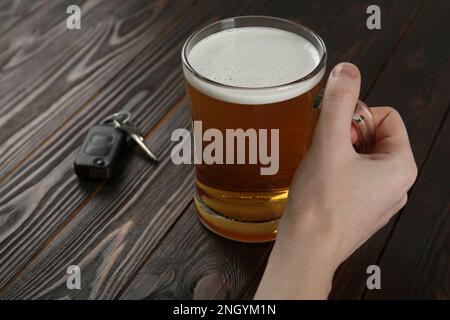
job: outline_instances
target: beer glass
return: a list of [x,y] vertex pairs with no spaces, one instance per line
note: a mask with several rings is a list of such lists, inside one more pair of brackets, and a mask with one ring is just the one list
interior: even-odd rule
[[[182,63],[193,123],[196,182],[194,200],[199,219],[207,228],[224,237],[242,242],[261,242],[273,240],[276,236],[278,222],[286,205],[291,179],[308,149],[319,112],[327,55],[325,44],[320,37],[308,28],[284,19],[262,16],[243,16],[218,21],[199,30],[188,38],[182,49]],[[369,110],[362,102],[358,102],[352,121],[359,134],[358,152],[367,152],[373,143],[374,135],[373,119]],[[211,143],[215,144],[212,160],[202,159],[204,152]],[[273,163],[268,168],[267,154],[273,155]],[[243,147],[245,154],[239,153]]]

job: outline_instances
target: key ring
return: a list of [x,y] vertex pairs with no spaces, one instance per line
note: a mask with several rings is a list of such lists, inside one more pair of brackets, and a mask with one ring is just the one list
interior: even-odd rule
[[111,122],[115,120],[118,120],[122,122],[123,123],[127,123],[131,118],[131,113],[128,111],[121,111],[116,113],[115,113],[105,118],[101,123],[101,124],[105,124]]

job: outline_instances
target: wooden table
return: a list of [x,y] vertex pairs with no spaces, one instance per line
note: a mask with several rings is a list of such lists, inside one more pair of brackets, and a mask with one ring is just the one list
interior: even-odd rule
[[[187,36],[200,26],[225,17],[249,14],[275,15],[296,21],[315,29],[324,39],[330,55],[329,66],[343,60],[359,64],[363,77],[362,98],[371,105],[392,105],[400,112],[406,123],[420,173],[410,193],[408,203],[392,221],[346,261],[336,273],[331,299],[419,298],[450,299],[450,221],[449,212],[450,150],[450,119],[448,114],[450,98],[450,29],[448,25],[450,1],[376,1],[381,8],[382,30],[368,30],[366,9],[373,1],[268,1],[190,0],[186,1],[114,0],[95,1],[67,0],[1,0],[0,7],[0,298],[137,299],[228,299],[251,298],[264,268],[271,244],[243,244],[225,240],[207,231],[197,220],[192,203],[193,167],[185,165],[177,166],[170,161],[172,129],[190,126],[180,62],[180,49]],[[98,184],[82,182],[73,173],[74,157],[88,129],[107,115],[123,109],[130,110],[145,133],[146,140],[163,160],[158,166],[151,165],[138,150],[134,150],[121,173],[110,181]],[[82,30],[66,30],[66,8],[76,3],[82,7]],[[379,265],[382,272],[382,290],[368,290],[366,267],[373,264]],[[82,285],[81,290],[67,290],[66,271],[69,265],[80,265]]]

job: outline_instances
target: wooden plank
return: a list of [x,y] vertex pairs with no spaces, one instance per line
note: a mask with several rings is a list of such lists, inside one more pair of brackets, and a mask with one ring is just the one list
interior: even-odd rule
[[122,299],[232,299],[239,296],[259,266],[253,263],[260,261],[260,257],[267,251],[267,244],[244,244],[227,240],[213,234],[202,225],[196,217],[195,206],[191,204],[172,229],[169,234],[148,261],[121,297]]
[[[1,298],[29,298],[50,299],[69,298],[73,299],[104,298],[113,298],[134,271],[132,267],[140,266],[142,255],[147,255],[147,250],[156,244],[168,228],[174,223],[178,216],[170,212],[182,212],[190,200],[188,195],[193,187],[192,166],[174,166],[170,160],[170,152],[173,144],[170,140],[170,134],[174,129],[187,127],[189,123],[186,101],[182,100],[175,108],[171,118],[162,124],[147,141],[163,160],[158,166],[153,165],[136,150],[124,166],[121,174],[102,186],[97,192],[95,196],[74,218],[31,264],[25,273],[15,280],[13,285],[0,294]],[[66,286],[66,268],[72,264],[80,265],[83,279],[81,290],[68,290]]]
[[7,0],[0,1],[0,35],[4,34],[10,31],[12,27],[18,23],[22,22],[27,17],[48,4],[48,0],[36,1]]
[[[65,122],[59,121],[60,129],[57,134],[42,142],[27,164],[18,169],[11,178],[0,185],[0,214],[2,221],[0,228],[0,287],[4,285],[32,259],[35,254],[45,246],[47,242],[59,232],[62,225],[75,216],[83,205],[89,201],[98,185],[80,183],[73,173],[72,163],[76,152],[88,129],[107,115],[124,108],[133,112],[137,121],[145,132],[149,131],[181,97],[183,93],[182,78],[179,70],[173,67],[179,65],[179,46],[189,30],[190,23],[196,23],[196,18],[191,21],[178,19],[165,34],[169,38],[159,44],[147,47],[136,61],[86,104],[82,110]],[[198,15],[198,19],[205,19],[205,15]]]
[[381,290],[367,290],[364,299],[450,299],[450,165],[449,141],[450,133],[450,119],[447,108],[447,115],[446,120],[419,176],[409,201],[398,220],[393,234],[379,263],[381,271]]
[[[216,265],[217,256],[210,254],[217,249],[215,244],[211,244],[212,248],[196,241],[200,234],[209,232],[197,230],[192,233],[187,232],[185,237],[179,237],[180,227],[175,226],[164,240],[159,249],[152,255],[121,298],[167,298],[172,297],[197,298],[195,289],[199,284],[203,288],[209,288],[211,294],[210,298],[229,298],[233,299],[242,298],[248,299],[252,297],[262,274],[262,270],[271,247],[270,243],[262,245],[266,250],[257,249],[257,255],[253,255],[252,246],[242,245],[245,251],[225,250],[229,261],[244,259],[246,265],[237,267],[239,275],[225,276],[226,283],[219,282],[215,277],[208,278],[209,273],[220,274],[231,262],[226,262],[226,266],[213,271],[209,269],[208,273],[194,273],[198,269],[203,271],[196,263],[196,257],[204,257],[201,262],[206,265]],[[392,34],[398,34],[403,25],[399,22],[387,24],[385,33],[379,34],[369,37],[361,32],[354,31],[355,26],[361,18],[361,12],[365,12],[366,4],[362,3],[354,9],[348,10],[343,6],[343,2],[335,4],[335,8],[328,2],[309,2],[290,4],[277,2],[270,12],[271,15],[284,16],[295,21],[299,21],[322,34],[330,52],[340,53],[331,55],[331,64],[337,63],[343,55],[349,60],[357,61],[361,59],[358,52],[349,47],[347,41],[340,40],[351,33],[354,41],[362,41],[361,36],[365,39],[364,44],[369,47],[378,46],[384,50],[370,51],[365,48],[361,48],[362,52],[367,52],[366,60],[361,60],[360,64],[363,71],[364,82],[369,83],[375,78],[379,70],[373,67],[374,61],[379,65],[386,59],[391,48],[395,47],[396,39]],[[196,243],[195,248],[190,249],[188,255],[181,251],[176,256],[176,262],[180,267],[186,265],[195,265],[196,267],[188,270],[189,276],[183,278],[184,273],[178,269],[174,273],[168,260],[161,257],[171,256],[176,248],[182,247],[184,243]],[[418,7],[410,1],[411,7],[394,6],[384,10],[387,17],[407,17]],[[182,224],[196,225],[196,217],[190,213],[186,213],[187,218],[183,217]],[[173,277],[168,277],[164,270],[166,264],[167,272]],[[348,6],[354,8],[355,4],[347,2]],[[235,246],[234,242],[228,241],[230,246]],[[247,281],[235,280],[245,277]],[[346,25],[342,29],[334,26]],[[211,233],[209,238],[217,238]],[[194,251],[195,257],[191,257]],[[352,15],[347,14],[352,11]]]
[[[18,209],[17,220],[25,215],[43,220],[50,226],[38,226],[28,225],[28,221],[15,221],[13,235],[6,239],[8,253],[0,257],[4,285],[2,297],[52,297],[91,298],[114,298],[139,266],[141,262],[178,217],[191,199],[185,192],[192,192],[192,187],[179,182],[193,183],[190,166],[175,166],[169,160],[167,152],[171,150],[168,144],[171,130],[189,122],[189,116],[185,106],[182,113],[171,112],[163,118],[164,114],[184,95],[179,56],[181,44],[193,29],[210,21],[214,13],[214,19],[230,16],[232,12],[239,14],[259,12],[267,3],[259,1],[244,7],[238,2],[229,2],[221,7],[220,16],[217,11],[217,3],[209,1],[196,4],[191,10],[200,13],[195,15],[189,14],[190,19],[184,19],[177,25],[174,34],[167,34],[162,47],[156,54],[150,46],[145,50],[84,109],[64,124],[66,132],[51,137],[38,157],[50,159],[51,164],[41,167],[35,164],[17,172],[17,178],[6,181],[14,186],[27,171],[38,168],[34,178],[10,192],[9,209],[17,208],[22,196],[17,196],[19,190],[30,184],[33,191],[40,191],[31,202]],[[147,159],[137,153],[136,158],[127,168],[132,168],[116,179],[96,190],[94,196],[90,200],[96,186],[91,184],[80,184],[74,176],[71,162],[87,128],[105,115],[125,107],[133,112],[138,123],[146,132],[157,124],[159,129],[152,129],[164,144],[150,141],[166,152],[156,174],[151,170]],[[82,263],[90,283],[83,290],[69,293],[61,280],[67,266],[72,260]],[[41,201],[51,210],[63,200],[65,208],[60,208],[60,216],[33,206]],[[43,276],[30,283],[27,278],[37,272]],[[63,183],[71,188],[69,194],[60,192]],[[45,240],[50,244],[40,252],[35,253],[39,245],[46,245]],[[13,251],[8,248],[22,241],[21,247]],[[116,238],[116,232],[125,237],[112,242],[111,237]],[[41,186],[48,185],[47,190],[55,189],[48,193]],[[70,245],[75,241],[76,251]],[[19,224],[22,228],[20,232],[16,231]],[[142,199],[135,194],[142,194]],[[171,193],[177,197],[170,198]]]
[[[415,158],[420,169],[424,162],[439,129],[450,101],[450,94],[448,90],[450,83],[450,77],[447,71],[450,67],[450,45],[441,39],[450,37],[450,32],[446,25],[446,13],[450,8],[450,2],[429,1],[425,6],[390,60],[367,99],[372,105],[389,104],[395,107],[401,114],[406,124]],[[381,254],[386,246],[398,218],[397,215],[386,227],[381,230],[343,264],[335,278],[335,285],[331,298],[360,298],[366,289],[366,268],[370,265],[378,263]],[[410,270],[405,266],[405,270]]]
[[[129,1],[113,0],[100,2],[87,2],[82,7],[82,30],[70,31],[66,29],[65,20],[67,18],[65,2],[52,6],[45,17],[40,17],[43,23],[38,23],[32,35],[17,35],[4,55],[5,60],[0,62],[1,69],[0,78],[0,142],[0,179],[4,181],[15,170],[52,135],[88,104],[134,57],[148,45],[152,45],[155,58],[167,43],[161,40],[174,35],[182,24],[179,20],[186,14],[185,9],[191,2],[185,1],[179,3],[171,1],[166,2],[134,0]],[[173,14],[166,14],[167,10]]]

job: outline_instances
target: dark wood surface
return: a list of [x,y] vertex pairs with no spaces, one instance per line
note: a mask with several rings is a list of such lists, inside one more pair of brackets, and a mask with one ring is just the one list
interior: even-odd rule
[[[270,1],[221,1],[217,0],[167,1],[120,0],[90,1],[24,1],[4,0],[0,5],[0,298],[103,299],[226,299],[251,298],[263,271],[272,244],[242,244],[223,239],[206,230],[197,220],[192,202],[193,170],[191,166],[175,166],[170,160],[170,134],[174,128],[189,127],[189,117],[180,64],[180,48],[187,36],[200,26],[225,17],[249,14],[275,15],[297,21],[317,31],[327,44],[330,66],[340,61],[352,61],[360,67],[363,77],[362,97],[371,105],[392,105],[401,113],[406,123],[414,153],[420,172],[405,208],[342,265],[335,276],[331,299],[427,298],[450,299],[450,229],[449,206],[450,184],[449,159],[450,49],[447,17],[450,7],[449,1],[378,1],[382,15],[382,30],[368,31],[365,25],[368,1]],[[146,140],[163,160],[158,166],[151,166],[138,150],[133,151],[120,174],[110,181],[97,184],[78,181],[71,164],[87,130],[107,115],[123,109],[130,110],[145,133]],[[82,7],[82,30],[69,32],[65,27],[66,9],[72,3]],[[382,290],[366,290],[366,267],[376,263],[382,268]],[[73,263],[82,268],[82,290],[66,289],[66,267]]]

